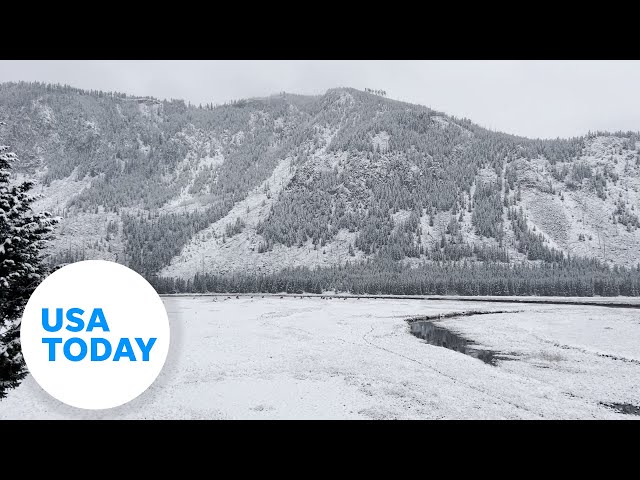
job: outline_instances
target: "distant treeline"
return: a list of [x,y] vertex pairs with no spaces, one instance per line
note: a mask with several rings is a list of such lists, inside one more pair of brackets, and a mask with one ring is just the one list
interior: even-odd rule
[[153,277],[149,279],[159,293],[258,293],[322,293],[327,291],[346,292],[354,294],[435,295],[511,295],[564,296],[640,296],[640,265],[632,268],[608,267],[595,260],[569,259],[557,263],[521,264],[512,265],[500,263],[443,262],[424,264],[412,269],[392,261],[368,261],[337,267],[310,269],[306,267],[289,268],[273,274],[261,275],[238,273],[226,275],[206,274],[196,274],[192,279]]

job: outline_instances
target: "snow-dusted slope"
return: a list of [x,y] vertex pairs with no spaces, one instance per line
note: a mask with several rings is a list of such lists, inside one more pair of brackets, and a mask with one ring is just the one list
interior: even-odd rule
[[[145,274],[190,277],[199,272],[270,272],[289,266],[328,266],[380,255],[414,264],[448,258],[444,245],[465,248],[464,260],[480,260],[479,253],[468,254],[469,246],[482,250],[483,259],[507,253],[510,262],[543,261],[529,258],[510,219],[509,207],[523,212],[529,229],[544,239],[544,246],[575,256],[594,257],[619,266],[640,263],[640,164],[636,134],[597,134],[578,139],[539,141],[493,132],[430,109],[347,88],[332,89],[319,96],[279,95],[199,108],[180,101],[163,101],[34,84],[0,84],[0,116],[12,123],[0,136],[17,150],[21,159],[15,173],[36,180],[36,191],[44,196],[35,206],[63,217],[51,254],[73,258],[106,258],[127,263]],[[481,222],[493,222],[496,230],[478,228]],[[493,191],[490,201],[482,197],[488,184]]]
[[[258,268],[268,262],[268,256],[256,253],[261,239],[256,233],[256,227],[261,220],[265,219],[272,205],[277,199],[280,192],[293,175],[293,166],[289,157],[279,163],[270,177],[258,187],[251,191],[245,199],[237,203],[227,215],[195,235],[178,256],[174,258],[168,266],[161,271],[160,275],[186,277],[198,271],[215,272],[226,272],[237,269]],[[239,217],[245,224],[244,230],[226,239],[225,231],[227,225],[233,224]]]
[[[613,215],[616,210],[616,203],[621,201],[631,214],[640,214],[640,167],[637,150],[623,149],[626,139],[613,136],[600,136],[587,140],[585,148],[579,158],[573,161],[589,165],[594,173],[607,170],[611,173],[607,180],[606,198],[602,198],[590,187],[587,178],[572,189],[551,175],[549,161],[521,162],[520,177],[525,183],[522,190],[522,203],[532,223],[551,240],[551,244],[572,255],[594,257],[619,265],[634,265],[640,262],[640,230],[613,221]],[[547,185],[551,185],[555,193],[547,191]],[[556,166],[561,169],[562,164]]]
[[[273,206],[278,200],[280,193],[286,188],[296,172],[296,167],[291,157],[287,157],[279,162],[270,177],[257,187],[244,199],[236,204],[227,215],[195,235],[176,257],[160,272],[161,276],[188,278],[197,272],[216,273],[227,273],[237,271],[250,271],[258,273],[274,272],[286,267],[303,266],[327,266],[341,264],[365,256],[360,252],[354,255],[349,255],[349,246],[354,244],[356,234],[345,229],[341,230],[333,241],[322,247],[315,248],[309,240],[305,245],[288,247],[281,245],[275,245],[272,250],[260,252],[260,246],[265,239],[255,231],[260,222],[266,221]],[[305,168],[315,170],[333,167],[337,161],[334,155],[327,155],[326,150],[335,132],[323,129],[318,146],[311,154]],[[240,218],[245,225],[240,232],[229,237],[226,233],[227,226],[233,224]]]

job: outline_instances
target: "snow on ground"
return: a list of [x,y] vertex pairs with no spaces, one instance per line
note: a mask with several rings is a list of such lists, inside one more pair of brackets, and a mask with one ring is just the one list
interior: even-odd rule
[[[164,213],[183,212],[190,212],[206,207],[206,201],[200,195],[209,193],[208,186],[215,176],[215,170],[224,163],[224,156],[222,152],[222,142],[212,134],[189,124],[180,132],[176,136],[184,141],[188,148],[185,158],[176,165],[175,172],[177,176],[186,175],[188,181],[178,196],[170,201],[159,210]],[[204,175],[206,180],[203,184],[203,191],[197,193],[192,191],[194,184],[200,175]]]
[[141,139],[139,133],[137,136],[137,140],[139,149],[144,155],[148,155],[151,149],[150,145],[144,143]]
[[82,179],[77,179],[76,170],[66,179],[57,179],[52,181],[48,187],[39,182],[34,186],[33,193],[39,195],[39,198],[34,202],[33,207],[34,211],[48,211],[57,215],[61,213],[71,199],[79,194],[86,188],[90,188],[91,182],[91,178],[87,176]]
[[342,106],[353,106],[355,102],[354,98],[350,93],[345,91],[341,91],[340,96],[336,103]]
[[[64,213],[69,201],[91,185],[91,178],[87,176],[81,180],[76,180],[75,171],[69,178],[53,180],[47,187],[38,182],[32,191],[39,196],[33,205],[34,211],[47,211],[56,216],[62,217],[60,224],[56,226],[54,238],[50,241],[50,253],[72,252],[79,255],[84,252],[85,258],[114,260],[122,259],[124,247],[120,226],[121,222],[120,215],[113,213],[108,213],[101,209],[99,213],[77,212],[73,215],[65,216]],[[119,227],[117,232],[107,233],[107,227],[110,222],[114,222]]]
[[488,167],[484,167],[478,170],[477,179],[476,183],[482,183],[480,182],[490,183],[494,183],[498,181],[498,176],[493,168]]
[[371,141],[375,151],[376,147],[380,153],[384,153],[388,151],[389,147],[389,143],[390,135],[385,131],[381,131],[372,137]]
[[522,194],[523,201],[528,215],[527,223],[530,228],[536,227],[535,233],[542,234],[547,241],[548,247],[566,251],[567,246],[570,240],[569,233],[571,220],[567,216],[564,203],[558,196],[536,190],[525,190]]
[[431,117],[431,118],[434,124],[436,124],[438,127],[443,128],[447,127],[449,124],[449,122],[445,117],[437,115],[435,115]]
[[[124,241],[122,233],[120,216],[115,213],[102,211],[98,213],[79,213],[74,216],[66,217],[56,228],[54,237],[50,242],[50,251],[55,253],[72,252],[78,254],[84,253],[84,257],[88,259],[101,259],[115,261],[122,260],[124,256]],[[115,223],[117,231],[109,233],[108,226],[111,222]]]
[[130,101],[137,101],[139,110],[143,117],[151,119],[157,122],[162,122],[162,118],[161,113],[163,107],[162,103],[154,99],[146,98],[135,98]]
[[[511,305],[445,300],[280,298],[257,295],[242,297],[165,297],[164,301],[168,311],[172,330],[171,348],[164,370],[151,388],[127,405],[106,411],[86,411],[68,407],[51,398],[29,377],[0,404],[0,419],[23,418],[201,418],[210,419],[315,418],[396,419],[400,418],[581,419],[639,418],[609,410],[599,402],[640,404],[640,316],[638,310],[574,305]],[[511,310],[520,312],[442,319],[438,323],[486,346],[518,355],[493,367],[471,356],[428,344],[410,334],[405,318],[471,310],[497,311]]]
[[45,104],[41,103],[42,99],[40,97],[37,101],[33,101],[33,104],[37,111],[40,119],[47,124],[53,124],[56,120],[55,115],[52,108]]

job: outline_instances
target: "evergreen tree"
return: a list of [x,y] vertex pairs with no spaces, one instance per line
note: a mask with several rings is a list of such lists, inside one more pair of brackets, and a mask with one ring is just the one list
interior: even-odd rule
[[34,199],[29,193],[33,183],[27,182],[11,186],[9,171],[12,162],[16,160],[16,155],[6,146],[0,146],[0,398],[6,396],[7,389],[15,388],[26,374],[26,370],[19,343],[19,329],[22,312],[31,294],[47,273],[46,265],[42,261],[41,252],[58,219],[53,217],[48,213],[32,213],[31,204]]

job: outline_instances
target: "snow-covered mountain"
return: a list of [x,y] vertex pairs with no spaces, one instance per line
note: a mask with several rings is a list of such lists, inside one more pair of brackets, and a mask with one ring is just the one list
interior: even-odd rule
[[39,84],[0,84],[0,120],[8,123],[0,132],[1,143],[11,145],[22,161],[13,171],[36,180],[36,191],[43,194],[36,207],[64,216],[51,251],[53,261],[103,257],[125,263],[146,274],[188,278],[199,272],[274,272],[290,266],[327,266],[380,257],[413,264],[436,261],[550,262],[567,255],[597,258],[611,264],[630,266],[640,262],[638,137],[632,133],[600,133],[567,140],[533,140],[486,130],[472,123],[424,107],[349,88],[335,88],[318,97],[282,94],[219,105],[192,106],[178,100],[167,101]]

